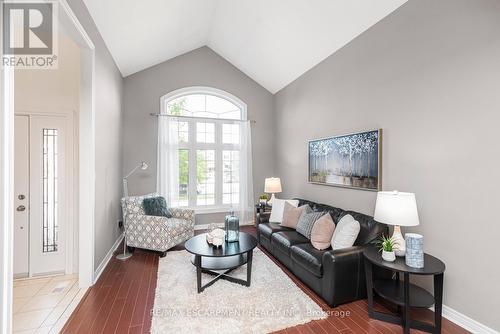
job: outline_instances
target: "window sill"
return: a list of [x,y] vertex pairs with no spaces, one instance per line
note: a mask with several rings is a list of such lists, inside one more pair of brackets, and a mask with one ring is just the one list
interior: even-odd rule
[[230,207],[212,207],[208,208],[194,208],[195,212],[195,214],[201,214],[220,213],[228,213],[232,210],[231,209]]

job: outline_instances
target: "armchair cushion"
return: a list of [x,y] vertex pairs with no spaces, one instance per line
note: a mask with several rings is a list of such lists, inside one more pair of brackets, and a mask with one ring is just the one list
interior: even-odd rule
[[167,204],[165,198],[161,196],[158,197],[146,198],[143,201],[144,210],[146,215],[157,216],[163,216],[169,218],[173,217],[172,216],[168,208],[167,209]]

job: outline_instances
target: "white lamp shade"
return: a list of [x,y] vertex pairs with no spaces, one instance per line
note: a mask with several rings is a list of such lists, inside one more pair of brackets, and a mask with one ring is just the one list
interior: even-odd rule
[[415,196],[413,193],[409,193],[394,191],[391,192],[386,191],[382,192],[378,192],[374,216],[376,221],[390,225],[403,226],[414,226],[419,225],[419,220]]
[[282,192],[282,190],[280,178],[276,178],[272,177],[274,178],[266,178],[265,181],[265,187],[264,192],[273,194]]

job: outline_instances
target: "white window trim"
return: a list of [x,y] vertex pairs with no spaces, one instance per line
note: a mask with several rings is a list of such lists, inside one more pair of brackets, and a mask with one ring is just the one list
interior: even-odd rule
[[223,90],[211,87],[201,86],[193,86],[179,89],[171,92],[165,95],[160,98],[160,110],[161,114],[167,114],[167,109],[166,107],[168,102],[174,99],[188,95],[199,94],[216,96],[217,97],[227,100],[237,106],[242,111],[241,120],[247,120],[247,106],[242,100],[235,96]]
[[[188,143],[179,143],[179,149],[188,149],[193,153],[198,149],[213,149],[222,154],[222,150],[236,150],[240,151],[240,145],[222,144],[222,124],[229,124],[232,120],[213,118],[197,117],[183,119],[179,117],[179,121],[183,121],[188,122],[189,126],[188,133]],[[236,105],[241,111],[241,118],[233,120],[236,122],[247,120],[247,105],[239,98],[225,91],[216,88],[203,86],[193,86],[179,89],[171,92],[165,95],[160,98],[160,114],[167,115],[167,106],[170,101],[184,96],[197,94],[206,95],[210,95],[224,99]],[[222,157],[216,157],[215,166],[216,173],[215,180],[215,193],[216,205],[203,205],[197,206],[194,202],[196,199],[196,187],[189,187],[188,192],[189,203],[187,207],[182,207],[193,209],[197,214],[218,213],[227,212],[232,209],[232,205],[222,204]],[[196,142],[196,130],[194,125],[197,122],[208,122],[215,123],[215,144],[205,144]],[[190,153],[189,156],[189,166],[196,166],[196,154]],[[189,184],[196,184],[196,173],[189,172]],[[159,163],[156,170],[160,170]],[[220,199],[220,203],[216,202]]]

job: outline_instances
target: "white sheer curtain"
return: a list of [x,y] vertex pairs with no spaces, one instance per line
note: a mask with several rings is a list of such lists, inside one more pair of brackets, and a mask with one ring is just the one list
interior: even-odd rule
[[253,210],[254,203],[253,182],[252,159],[251,130],[250,121],[240,122],[240,141],[241,145],[240,160],[240,186],[239,184],[240,196],[239,207],[237,211],[240,220],[240,224],[252,224],[254,211]]
[[173,168],[173,166],[179,166],[178,141],[178,119],[171,117],[158,117],[159,124],[158,127],[158,151],[157,155],[158,159],[157,168],[157,192],[161,195],[165,197],[168,206],[177,206],[179,201],[179,168]]

